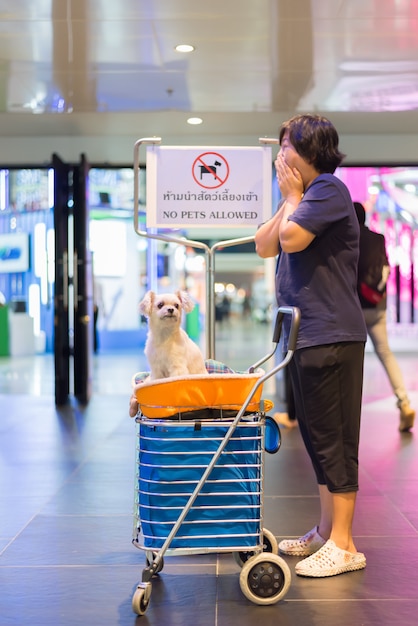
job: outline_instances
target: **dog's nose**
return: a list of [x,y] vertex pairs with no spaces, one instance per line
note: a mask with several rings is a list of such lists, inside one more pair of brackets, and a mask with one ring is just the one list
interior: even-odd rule
[[174,308],[172,307],[167,309],[168,313],[172,314],[174,312]]

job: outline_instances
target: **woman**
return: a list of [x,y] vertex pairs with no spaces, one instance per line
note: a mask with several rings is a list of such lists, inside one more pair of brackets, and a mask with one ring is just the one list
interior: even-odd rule
[[361,569],[367,565],[364,554],[357,552],[352,535],[352,525],[358,488],[358,452],[366,328],[356,290],[356,282],[359,247],[359,226],[348,189],[333,173],[345,156],[338,149],[338,133],[329,120],[318,115],[299,115],[284,123],[279,132],[280,149],[275,165],[282,202],[276,214],[256,232],[256,251],[263,258],[279,255],[276,277],[276,293],[278,304],[300,307],[301,319],[296,351],[288,367],[295,398],[296,413],[304,443],[313,465],[319,489],[320,503],[320,518],[317,526],[301,538],[282,541],[278,546],[284,554],[307,557],[296,565],[296,573],[303,576],[324,577]]

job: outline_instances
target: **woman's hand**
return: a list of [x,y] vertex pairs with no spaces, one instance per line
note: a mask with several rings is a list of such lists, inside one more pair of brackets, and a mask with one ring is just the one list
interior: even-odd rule
[[313,234],[293,221],[289,221],[289,216],[296,212],[304,193],[304,185],[301,173],[297,168],[289,166],[281,152],[279,152],[275,162],[276,174],[281,193],[285,201],[282,208],[282,217],[279,228],[279,240],[281,249],[285,252],[290,253],[299,252],[303,250],[311,243],[314,238]]
[[276,176],[281,193],[283,198],[295,200],[299,202],[303,195],[304,191],[304,186],[301,174],[296,168],[291,168],[286,162],[281,152],[279,152],[275,161]]

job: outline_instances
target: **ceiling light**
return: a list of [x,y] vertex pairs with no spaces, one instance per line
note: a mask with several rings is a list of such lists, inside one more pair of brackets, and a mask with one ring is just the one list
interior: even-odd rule
[[203,122],[202,118],[198,117],[191,117],[187,119],[187,123],[191,125],[199,125],[203,123]]
[[195,48],[193,45],[188,44],[180,44],[174,47],[177,52],[186,53],[194,52]]

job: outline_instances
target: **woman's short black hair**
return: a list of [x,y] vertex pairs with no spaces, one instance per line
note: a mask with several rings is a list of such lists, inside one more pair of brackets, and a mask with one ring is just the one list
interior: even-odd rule
[[326,118],[320,115],[304,114],[300,114],[283,123],[279,132],[279,141],[281,145],[285,133],[286,133],[292,145],[300,156],[320,173],[334,173],[335,169],[340,165],[345,155],[338,150],[339,137],[337,131],[331,122]]

